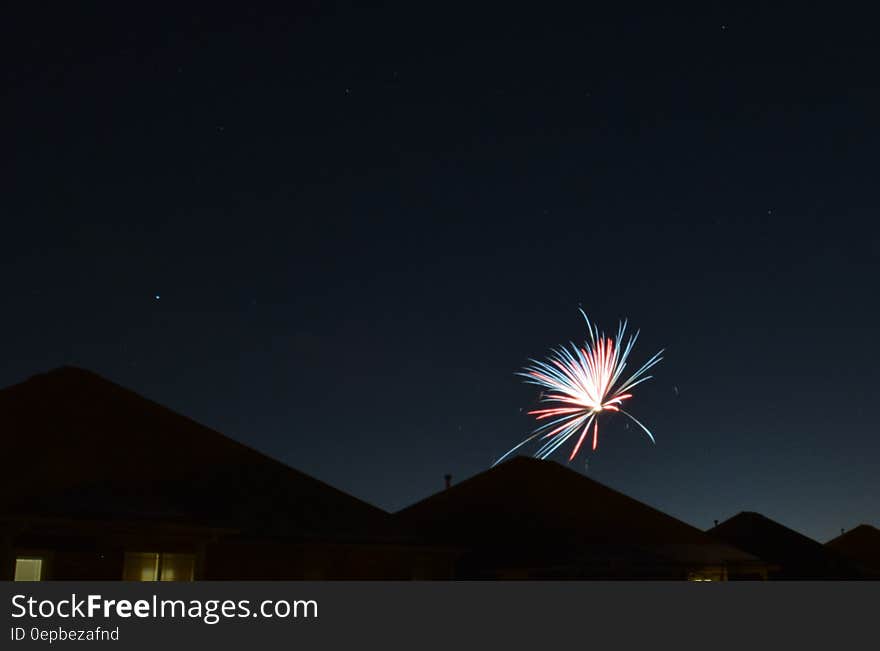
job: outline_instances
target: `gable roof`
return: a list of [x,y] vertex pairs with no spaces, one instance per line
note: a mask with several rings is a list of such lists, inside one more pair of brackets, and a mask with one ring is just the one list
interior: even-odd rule
[[389,514],[84,369],[63,367],[0,390],[0,457],[10,461],[0,475],[0,513],[92,518],[129,519],[175,522],[236,529],[247,535],[332,540],[387,538],[394,527]]
[[834,551],[798,532],[755,512],[742,512],[707,531],[710,535],[736,546],[780,567],[779,577],[792,579],[847,578],[858,578],[860,574],[856,567]]
[[880,530],[867,524],[862,524],[825,543],[826,547],[859,563],[870,570],[874,576],[880,576]]
[[609,562],[656,562],[660,557],[667,563],[694,565],[753,563],[759,561],[755,557],[711,538],[700,530],[552,461],[543,461],[525,457],[516,457],[398,512],[400,520],[425,536],[446,544],[454,544],[482,550],[498,565],[535,565],[544,567],[568,563],[591,556]]

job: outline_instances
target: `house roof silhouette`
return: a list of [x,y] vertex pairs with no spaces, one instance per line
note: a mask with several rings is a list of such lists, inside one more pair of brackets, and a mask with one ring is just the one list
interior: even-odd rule
[[554,462],[516,457],[398,512],[397,517],[422,535],[437,542],[471,548],[473,567],[534,567],[552,575],[553,568],[566,568],[569,575],[577,566],[648,568],[661,566],[746,565],[760,562],[754,556],[712,538],[700,530]]
[[867,524],[862,524],[825,543],[827,547],[862,565],[875,577],[880,577],[880,530]]
[[84,369],[63,367],[0,390],[0,457],[9,460],[0,476],[0,514],[22,514],[120,521],[145,521],[228,528],[247,536],[305,540],[360,541],[401,539],[401,534],[387,513]]
[[768,562],[779,566],[777,577],[791,579],[858,578],[862,575],[856,566],[841,555],[800,533],[755,512],[742,512],[709,530],[709,534],[749,552]]

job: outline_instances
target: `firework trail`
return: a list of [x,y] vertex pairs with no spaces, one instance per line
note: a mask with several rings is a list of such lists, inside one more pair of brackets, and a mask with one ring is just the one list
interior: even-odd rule
[[599,417],[604,411],[623,414],[641,428],[654,443],[654,438],[648,428],[623,408],[624,402],[632,398],[631,389],[653,377],[644,374],[662,360],[662,349],[625,380],[621,380],[629,356],[638,338],[639,330],[629,336],[624,344],[627,321],[619,322],[616,338],[608,337],[580,310],[587,324],[589,339],[580,347],[570,343],[571,351],[564,347],[553,350],[546,362],[532,360],[519,375],[525,378],[525,382],[542,387],[541,403],[556,403],[551,407],[529,411],[539,421],[548,421],[540,426],[527,438],[498,459],[495,465],[532,440],[541,437],[543,444],[535,454],[537,458],[546,459],[570,439],[579,434],[569,458],[573,460],[587,436],[592,434],[592,450],[597,449]]

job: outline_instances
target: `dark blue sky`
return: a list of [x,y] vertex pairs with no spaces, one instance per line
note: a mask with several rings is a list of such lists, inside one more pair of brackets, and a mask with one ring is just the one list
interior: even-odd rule
[[3,386],[64,363],[87,367],[383,508],[399,509],[441,488],[445,472],[460,480],[484,469],[531,430],[536,392],[513,376],[529,357],[585,334],[577,306],[609,329],[626,315],[641,331],[638,360],[665,346],[667,357],[631,404],[658,442],[607,422],[588,475],[704,529],[744,509],[757,511],[823,541],[862,522],[880,525],[880,445],[873,409],[880,349],[876,292],[880,255],[876,178],[880,105],[876,14],[788,2],[602,6],[423,3],[313,3],[292,13],[223,7],[168,13],[122,5],[98,10],[31,3],[1,27],[4,190],[0,196],[4,358],[0,380]]

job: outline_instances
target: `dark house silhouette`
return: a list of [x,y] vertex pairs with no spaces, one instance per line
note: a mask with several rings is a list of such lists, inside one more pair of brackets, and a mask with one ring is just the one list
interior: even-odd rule
[[813,580],[831,579],[838,580],[865,578],[864,573],[856,564],[833,550],[806,536],[760,514],[752,512],[742,512],[707,531],[710,535],[751,553],[775,567],[770,572],[771,579],[798,580],[802,579]]
[[877,529],[863,525],[824,546],[757,514],[743,513],[706,533],[558,464],[518,457],[464,481],[443,491],[393,515],[357,499],[90,372],[66,366],[0,390],[0,457],[5,462],[0,478],[0,579],[35,580],[487,579],[498,578],[644,579],[847,578],[878,575]]
[[87,371],[67,366],[0,391],[0,456],[5,460],[0,479],[0,578],[13,578],[14,573],[52,579],[279,579],[442,578],[450,575],[450,552],[430,548],[403,532],[389,514]]
[[826,547],[860,565],[863,572],[876,579],[880,578],[880,530],[867,524],[862,524],[827,542]]
[[398,512],[399,521],[425,538],[464,550],[456,567],[456,576],[464,579],[503,578],[687,579],[710,580],[766,577],[766,564],[752,555],[714,539],[699,530],[556,463],[517,457]]

